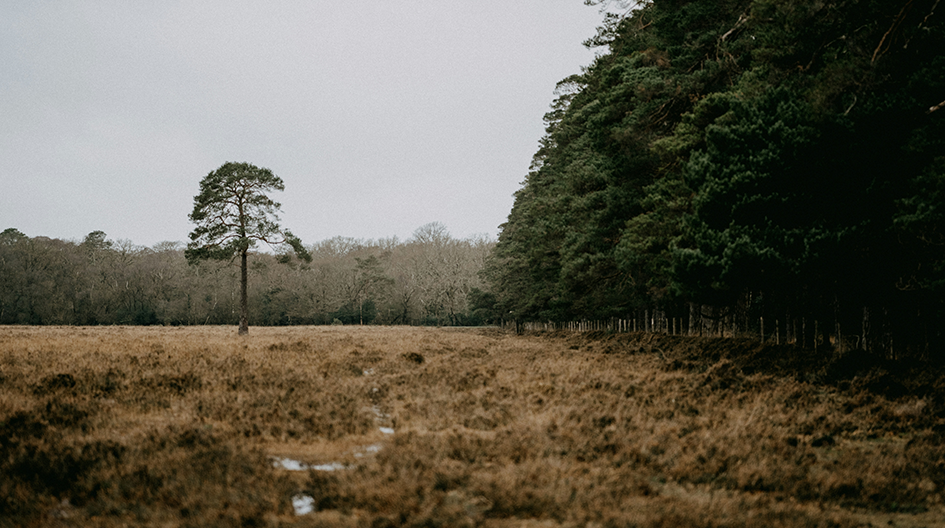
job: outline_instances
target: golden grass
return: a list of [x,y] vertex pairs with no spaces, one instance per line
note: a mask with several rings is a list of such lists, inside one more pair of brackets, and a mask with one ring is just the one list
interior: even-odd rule
[[[945,423],[940,385],[887,399],[861,377],[828,383],[829,374],[810,375],[777,362],[789,349],[756,349],[742,342],[649,335],[559,334],[516,336],[495,331],[396,327],[254,327],[246,339],[225,327],[0,327],[0,526],[487,526],[491,527],[754,526],[945,526]],[[273,456],[315,465],[337,463],[347,470],[291,472],[273,465]],[[299,494],[311,496],[317,511],[297,517],[290,500]]]

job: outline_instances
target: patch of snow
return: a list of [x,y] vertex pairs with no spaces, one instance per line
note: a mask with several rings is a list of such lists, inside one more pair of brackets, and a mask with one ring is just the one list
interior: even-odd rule
[[313,512],[315,508],[315,502],[313,497],[305,495],[297,495],[292,497],[292,504],[296,515],[305,515]]
[[382,446],[378,444],[373,444],[364,447],[363,451],[357,452],[353,455],[358,458],[362,458],[366,456],[378,453],[382,448]]
[[280,468],[290,471],[305,471],[309,469],[317,471],[333,471],[347,469],[347,466],[344,465],[337,462],[333,462],[328,464],[315,465],[311,465],[295,460],[287,458],[273,458],[273,467]]
[[273,458],[273,467],[285,469],[291,471],[303,471],[308,468],[307,464],[302,463],[302,462],[286,458]]
[[394,429],[389,427],[379,427],[380,431],[385,434],[394,434]]
[[309,466],[309,468],[318,471],[331,471],[342,470],[347,469],[347,466],[336,462],[331,462],[333,463],[319,465]]

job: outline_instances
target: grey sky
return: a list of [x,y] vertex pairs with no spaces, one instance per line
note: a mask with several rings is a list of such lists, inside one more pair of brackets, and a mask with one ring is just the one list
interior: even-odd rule
[[186,220],[201,178],[227,161],[244,161],[271,169],[285,181],[286,191],[272,196],[283,204],[283,224],[309,243],[339,235],[359,238],[408,237],[419,225],[442,221],[454,236],[495,235],[507,216],[543,132],[542,118],[551,103],[556,82],[588,65],[594,57],[580,42],[593,35],[602,15],[579,0],[478,0],[472,3],[443,0],[401,0],[396,2],[304,1],[63,1],[3,2],[0,14],[0,228],[14,227],[29,235],[79,240],[94,229],[147,247],[166,240],[185,241],[193,226]]

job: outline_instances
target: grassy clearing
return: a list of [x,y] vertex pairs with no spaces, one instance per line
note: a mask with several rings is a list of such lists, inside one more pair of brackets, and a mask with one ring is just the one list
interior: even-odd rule
[[[234,328],[210,327],[0,327],[0,526],[485,526],[489,527],[758,526],[945,526],[945,383],[930,373],[909,377],[873,363],[843,359],[811,368],[817,358],[785,348],[760,349],[748,342],[649,335],[561,334],[515,336],[494,331],[393,327],[313,327],[253,328],[248,339],[237,338]],[[273,465],[274,456],[313,466],[335,464],[348,469],[291,471]],[[296,516],[291,498],[309,496],[315,512]]]

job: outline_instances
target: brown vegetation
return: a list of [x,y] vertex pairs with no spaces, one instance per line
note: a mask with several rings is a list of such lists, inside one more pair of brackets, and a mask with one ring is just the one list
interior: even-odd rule
[[[0,327],[0,526],[542,526],[945,526],[945,383],[929,372],[911,376],[853,356],[827,361],[810,353],[731,340],[687,338],[652,334],[559,333],[517,336],[493,330],[374,327],[309,327],[259,328],[243,340],[224,327]],[[291,498],[309,496],[315,512],[296,516]],[[288,458],[312,466],[306,471],[290,471],[272,461]],[[341,470],[319,471],[327,463]]]

